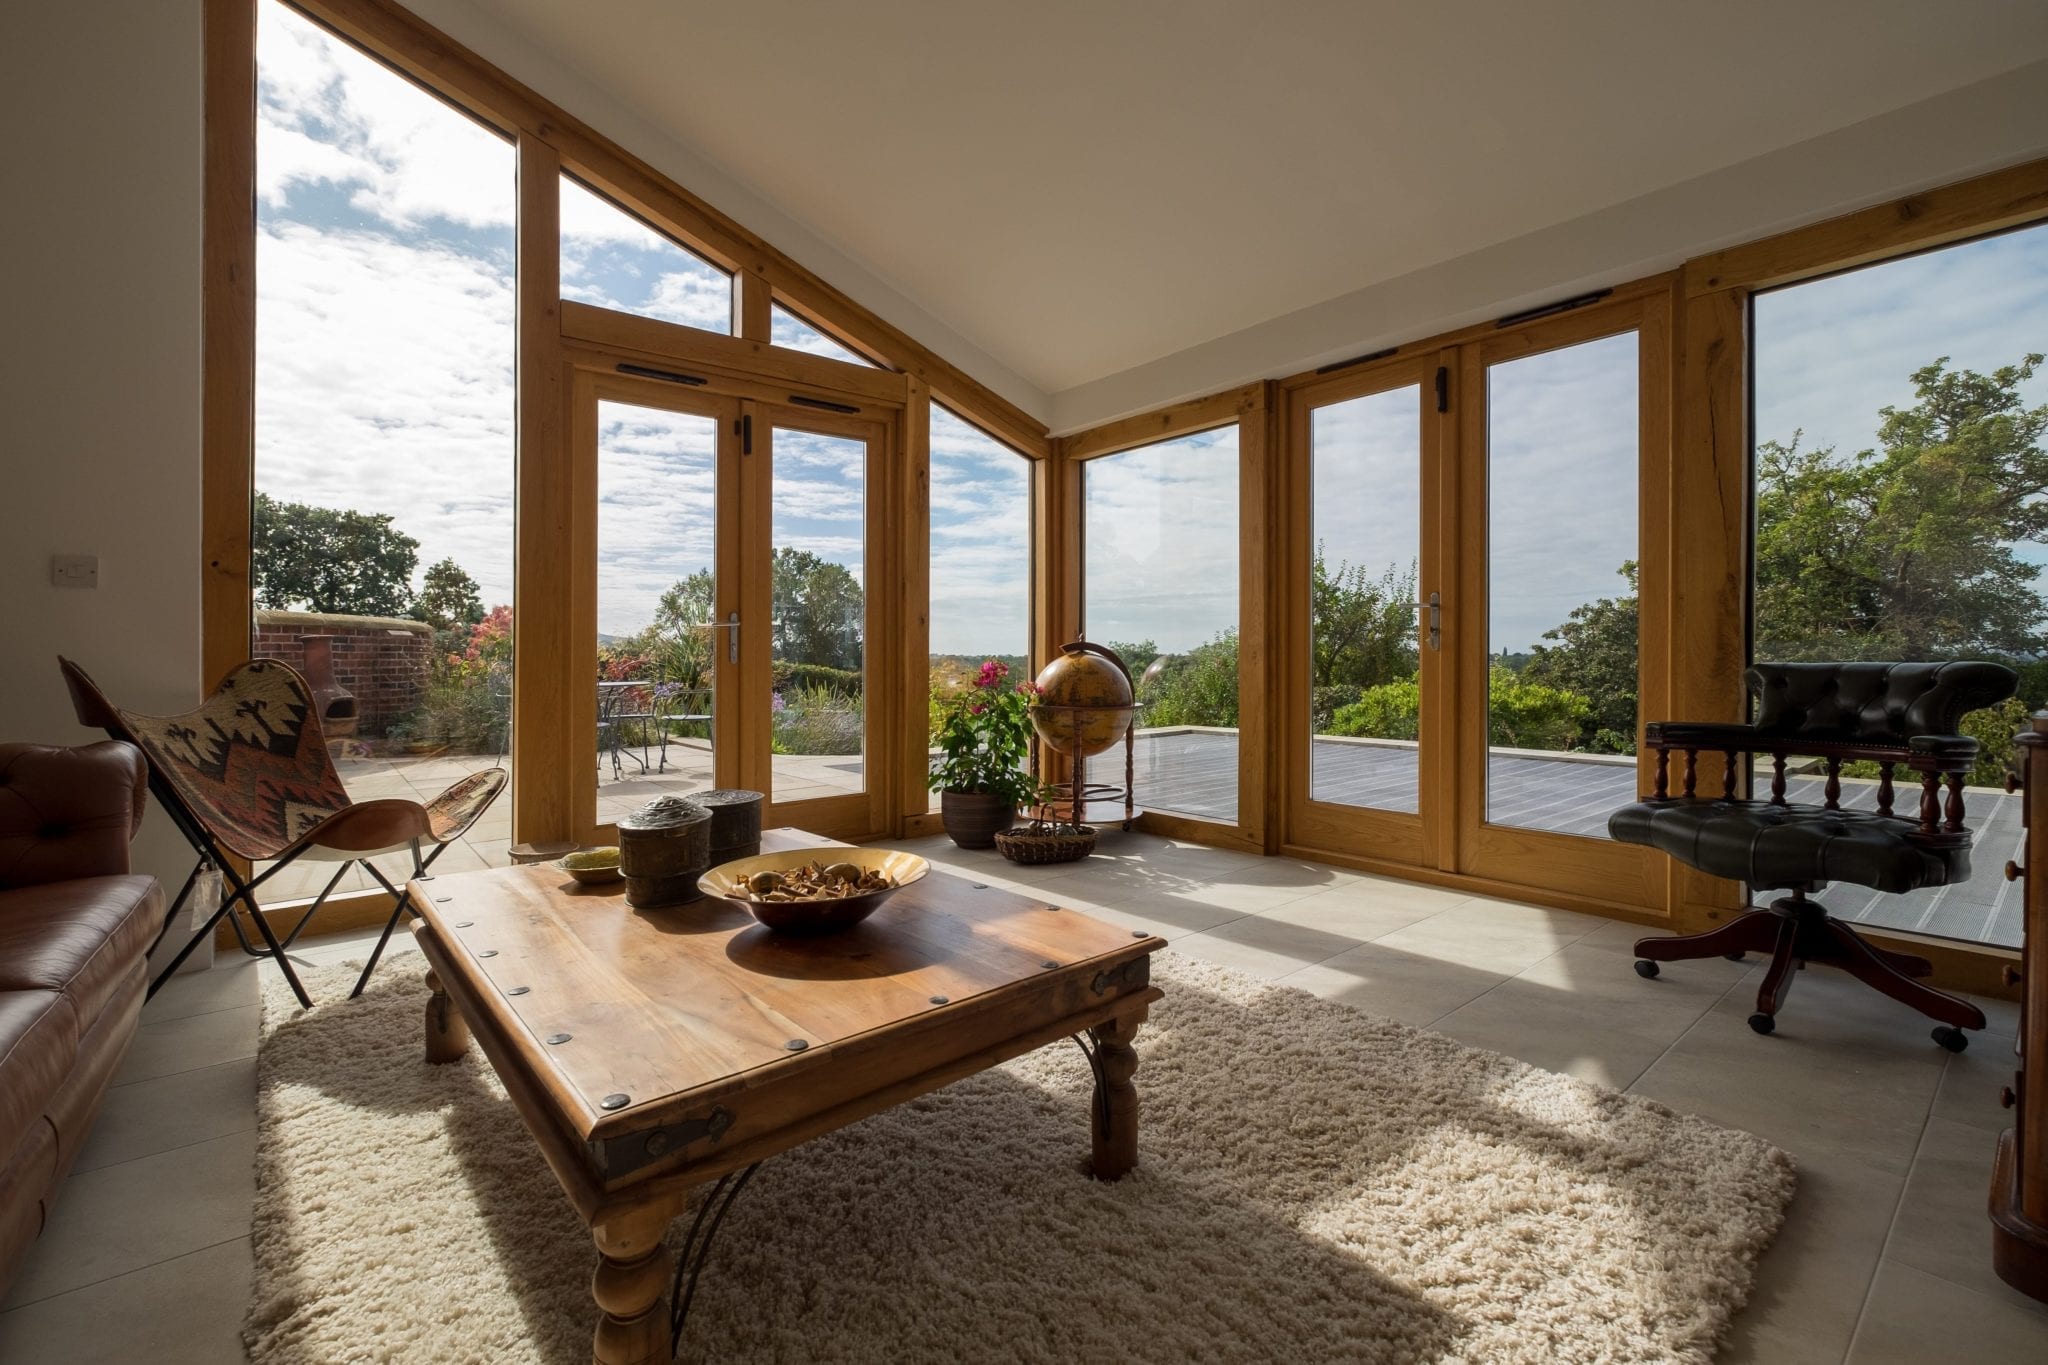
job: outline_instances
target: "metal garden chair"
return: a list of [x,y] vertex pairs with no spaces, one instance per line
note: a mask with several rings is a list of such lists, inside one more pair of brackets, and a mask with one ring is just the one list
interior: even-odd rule
[[[380,854],[410,850],[414,876],[423,878],[440,853],[465,834],[505,787],[508,773],[497,767],[467,775],[427,803],[389,798],[354,802],[345,790],[328,750],[309,686],[297,671],[279,660],[255,659],[231,668],[197,710],[163,718],[115,708],[78,664],[59,659],[80,722],[137,745],[149,759],[151,790],[200,858],[167,913],[157,941],[170,931],[201,871],[216,866],[230,889],[219,908],[150,985],[153,995],[225,916],[248,954],[275,958],[303,1008],[312,1004],[286,953],[352,865],[361,864],[395,901],[395,907],[350,997],[360,995],[402,917],[419,912],[370,859]],[[279,940],[254,900],[257,889],[301,858],[341,864],[286,938]],[[264,943],[260,949],[250,945],[234,909],[246,904]],[[273,864],[251,878],[238,871],[236,859]]]

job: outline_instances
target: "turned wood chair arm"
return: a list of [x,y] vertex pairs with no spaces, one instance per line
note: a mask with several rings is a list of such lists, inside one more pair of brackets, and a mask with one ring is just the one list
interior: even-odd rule
[[1793,756],[1821,758],[1825,767],[1824,809],[1840,810],[1840,772],[1845,762],[1872,761],[1879,766],[1876,812],[1884,816],[1894,816],[1894,773],[1902,766],[1919,775],[1920,792],[1916,827],[1908,836],[1928,846],[1951,847],[1968,844],[1970,835],[1964,826],[1963,780],[1974,765],[1979,747],[1976,739],[1959,735],[1912,736],[1902,745],[1836,740],[1761,731],[1752,725],[1702,722],[1651,722],[1645,726],[1645,745],[1656,754],[1653,800],[1671,800],[1670,756],[1674,751],[1684,754],[1678,799],[1700,799],[1698,757],[1702,751],[1722,755],[1720,800],[1736,800],[1740,781],[1740,755],[1771,756],[1770,805],[1786,805],[1787,761]]

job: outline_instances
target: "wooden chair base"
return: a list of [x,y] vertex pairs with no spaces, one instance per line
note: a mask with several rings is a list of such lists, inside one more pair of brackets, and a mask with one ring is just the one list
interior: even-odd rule
[[1981,1030],[1987,1025],[1983,1012],[1967,1001],[1935,989],[1916,979],[1931,974],[1931,964],[1922,957],[1877,948],[1798,891],[1764,909],[1753,909],[1716,928],[1693,935],[1639,939],[1635,945],[1638,974],[1654,979],[1658,963],[1724,956],[1738,958],[1749,952],[1766,953],[1771,961],[1758,993],[1757,1011],[1748,1022],[1757,1033],[1769,1034],[1790,990],[1796,970],[1812,962],[1839,967],[1867,985],[1943,1024],[1932,1033],[1936,1042],[1956,1053],[1968,1046],[1964,1029]]

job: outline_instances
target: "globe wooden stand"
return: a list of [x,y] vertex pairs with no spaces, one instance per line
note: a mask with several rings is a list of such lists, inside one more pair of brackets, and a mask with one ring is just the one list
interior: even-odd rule
[[[1080,824],[1109,822],[1090,819],[1087,813],[1090,804],[1115,806],[1121,804],[1120,828],[1128,832],[1142,812],[1135,802],[1134,769],[1134,727],[1127,727],[1124,734],[1125,781],[1121,787],[1109,784],[1091,783],[1087,780],[1088,758],[1073,757],[1073,780],[1044,788],[1048,798],[1030,811],[1032,818]],[[1042,740],[1034,734],[1031,746],[1031,774],[1035,783],[1042,780]],[[1048,710],[1099,710],[1103,708],[1066,708],[1047,705]]]

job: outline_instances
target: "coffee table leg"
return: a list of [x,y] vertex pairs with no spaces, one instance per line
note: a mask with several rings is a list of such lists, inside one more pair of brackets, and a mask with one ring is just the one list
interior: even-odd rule
[[1089,1029],[1096,1051],[1096,1090],[1093,1118],[1092,1174],[1099,1180],[1115,1180],[1132,1169],[1137,1162],[1138,1100],[1132,1077],[1138,1063],[1132,1041],[1143,1016],[1117,1018]]
[[453,1062],[463,1056],[468,1048],[470,1037],[468,1026],[434,970],[430,969],[424,977],[430,993],[425,1013],[425,1060],[435,1064]]
[[593,1358],[597,1365],[642,1365],[669,1360],[671,1353],[671,1321],[665,1297],[672,1276],[673,1259],[662,1243],[667,1221],[651,1210],[602,1223],[591,1230],[600,1257],[591,1282],[593,1295],[600,1311],[594,1334]]

